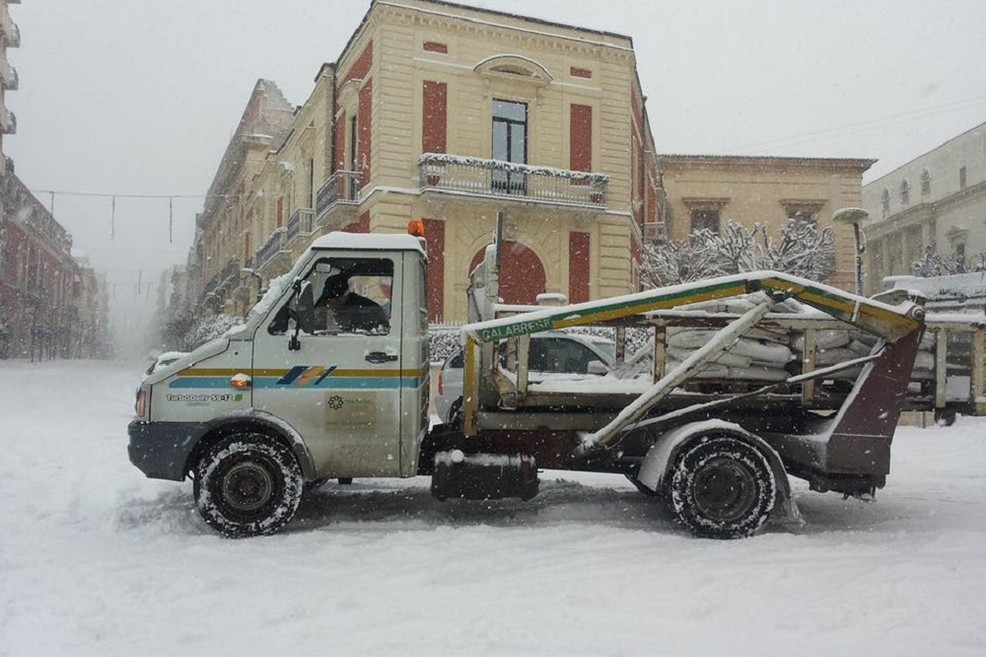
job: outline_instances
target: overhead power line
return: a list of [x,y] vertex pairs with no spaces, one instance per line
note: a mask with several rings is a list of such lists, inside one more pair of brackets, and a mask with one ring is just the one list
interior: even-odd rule
[[866,120],[858,123],[850,124],[782,137],[735,147],[728,150],[762,149],[768,147],[784,145],[795,146],[815,140],[824,136],[832,136],[855,131],[863,131],[875,129],[893,123],[917,120],[949,112],[975,107],[986,103],[986,96],[980,96],[966,99],[935,107],[922,108],[884,117]]
[[223,197],[227,195],[216,194],[212,195],[206,194],[145,194],[123,193],[94,192],[82,191],[50,190],[29,190],[35,194],[90,197],[105,198],[129,198],[152,199],[173,199],[192,198]]
[[36,195],[47,195],[50,199],[49,210],[53,218],[55,214],[55,204],[56,196],[67,196],[97,198],[107,198],[111,200],[110,217],[110,240],[115,242],[116,224],[116,203],[118,199],[145,199],[168,200],[168,223],[169,243],[173,243],[174,211],[174,200],[179,199],[227,198],[227,195],[219,194],[145,194],[58,190],[29,190]]

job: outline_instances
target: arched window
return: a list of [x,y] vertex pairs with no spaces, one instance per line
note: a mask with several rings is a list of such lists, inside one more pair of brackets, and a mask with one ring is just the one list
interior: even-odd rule
[[473,69],[478,73],[491,76],[509,77],[516,80],[524,80],[541,85],[550,83],[554,78],[548,70],[538,62],[526,56],[513,54],[502,54],[486,58],[478,63]]
[[929,169],[926,168],[922,170],[920,179],[921,183],[921,192],[922,196],[927,195],[931,193],[931,175]]
[[888,215],[890,208],[890,192],[888,188],[884,188],[882,192],[881,197],[882,208],[884,216]]
[[[536,305],[538,294],[545,292],[546,276],[544,267],[539,257],[530,249],[521,243],[513,241],[504,241],[501,251],[500,274],[500,285],[499,296],[508,304]],[[485,247],[473,255],[469,271],[473,270],[482,260],[485,254]]]
[[900,199],[902,207],[907,207],[909,204],[909,198],[910,186],[909,182],[906,178],[901,181],[900,188]]

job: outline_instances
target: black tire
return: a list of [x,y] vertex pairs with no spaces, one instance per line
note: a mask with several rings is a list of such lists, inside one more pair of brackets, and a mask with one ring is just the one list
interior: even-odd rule
[[696,438],[683,447],[676,458],[673,470],[667,479],[667,503],[678,520],[698,536],[721,539],[731,539],[751,536],[763,525],[774,506],[777,495],[777,485],[767,458],[761,451],[743,440],[728,434],[708,434]]
[[197,509],[207,524],[227,537],[243,537],[274,533],[292,519],[302,497],[303,483],[300,467],[291,450],[271,437],[260,433],[238,433],[225,438],[212,447],[197,464],[194,491]]

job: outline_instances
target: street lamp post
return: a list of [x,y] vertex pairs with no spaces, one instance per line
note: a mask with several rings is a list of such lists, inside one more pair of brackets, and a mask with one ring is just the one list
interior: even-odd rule
[[863,292],[862,254],[866,250],[862,242],[861,223],[869,219],[869,215],[866,210],[859,208],[844,208],[836,211],[833,215],[833,221],[838,223],[851,224],[853,228],[855,260],[855,290],[856,294],[862,296]]

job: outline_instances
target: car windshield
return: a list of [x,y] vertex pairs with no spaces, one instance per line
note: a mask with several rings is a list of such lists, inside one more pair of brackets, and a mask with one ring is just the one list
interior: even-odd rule
[[590,341],[594,347],[605,354],[609,362],[615,361],[616,357],[616,343],[610,340],[595,339]]

